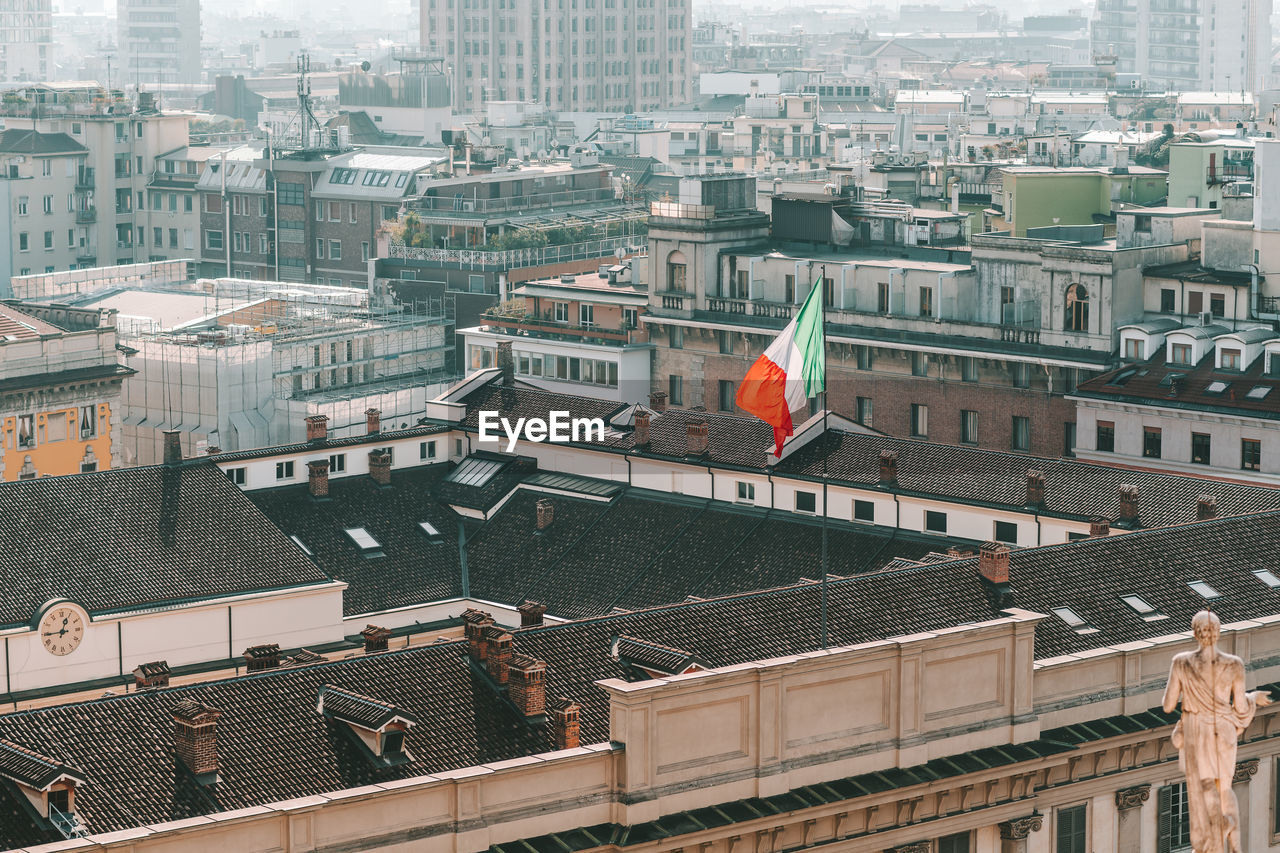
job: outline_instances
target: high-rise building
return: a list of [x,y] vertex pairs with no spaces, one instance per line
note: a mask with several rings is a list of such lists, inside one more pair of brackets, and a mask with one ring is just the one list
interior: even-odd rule
[[200,37],[200,0],[118,0],[117,13],[119,61],[127,84],[153,86],[169,83],[199,83],[201,76]]
[[1261,92],[1270,66],[1270,18],[1273,0],[1099,0],[1092,25],[1093,54],[1117,57],[1117,73],[1141,74],[1148,86],[1184,90],[1221,91],[1241,90]]
[[443,56],[452,76],[454,110],[461,112],[477,111],[489,100],[539,101],[554,110],[648,111],[688,101],[691,96],[691,59],[692,39],[689,0],[638,0],[634,3],[612,0],[423,0],[421,7],[421,45],[429,51]]
[[38,81],[50,79],[53,66],[52,23],[52,0],[0,0],[0,81]]

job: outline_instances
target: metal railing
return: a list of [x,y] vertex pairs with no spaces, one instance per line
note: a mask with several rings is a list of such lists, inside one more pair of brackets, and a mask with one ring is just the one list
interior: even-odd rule
[[63,811],[51,802],[49,808],[49,821],[62,836],[67,839],[86,837],[88,833],[86,828],[80,824],[78,819],[74,814]]
[[533,332],[535,337],[562,340],[595,340],[601,343],[616,345],[623,345],[631,343],[631,330],[622,328],[606,328],[598,326],[573,325],[527,316],[521,318],[513,317],[504,317],[484,314],[481,321],[491,329],[496,328],[512,333],[525,332]]
[[85,208],[76,210],[75,219],[77,223],[91,223],[96,221],[96,208],[92,207]]
[[647,254],[647,238],[641,235],[608,238],[584,242],[532,248],[506,250],[421,248],[392,243],[390,247],[390,258],[414,261],[424,261],[445,264],[455,264],[467,268],[487,268],[516,269],[541,266],[580,260],[612,256],[621,248],[628,256],[643,256]]
[[672,202],[651,202],[650,211],[652,216],[669,218],[709,220],[715,218],[715,206],[709,205],[688,204]]
[[611,187],[590,189],[558,191],[499,198],[468,198],[462,193],[451,196],[428,196],[414,199],[405,205],[409,210],[424,213],[488,214],[525,211],[531,209],[565,205],[588,204],[616,200],[615,192]]

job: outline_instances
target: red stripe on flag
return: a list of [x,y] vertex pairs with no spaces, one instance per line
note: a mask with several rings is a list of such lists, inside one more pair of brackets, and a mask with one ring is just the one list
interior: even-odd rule
[[785,398],[786,372],[763,355],[752,366],[742,381],[736,395],[736,402],[739,407],[773,426],[776,444],[776,455],[780,456],[784,439],[793,434],[793,424],[789,407]]

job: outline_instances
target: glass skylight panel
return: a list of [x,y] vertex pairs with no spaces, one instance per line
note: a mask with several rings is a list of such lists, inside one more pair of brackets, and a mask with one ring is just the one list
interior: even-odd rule
[[1187,584],[1191,589],[1204,598],[1209,599],[1220,597],[1220,593],[1204,581],[1192,581]]
[[425,534],[431,537],[441,536],[440,532],[429,522],[424,521],[419,522],[419,526]]
[[358,548],[365,551],[378,549],[381,547],[378,541],[363,527],[346,528],[344,531],[352,540]]
[[482,486],[486,483],[500,470],[504,467],[505,462],[472,457],[466,459],[453,471],[446,477],[447,481],[474,486]]
[[1252,571],[1252,573],[1255,577],[1272,589],[1280,588],[1280,578],[1271,571],[1262,569]]
[[1218,380],[1215,380],[1208,385],[1205,390],[1207,394],[1222,394],[1228,387],[1229,383]]
[[1127,595],[1121,597],[1123,601],[1138,613],[1143,615],[1147,615],[1155,612],[1155,608],[1140,597],[1136,595]]
[[310,549],[301,541],[299,537],[295,535],[291,535],[290,538],[303,552],[309,556],[313,555]]
[[1247,398],[1255,400],[1260,400],[1265,399],[1271,390],[1271,386],[1254,386],[1246,395]]
[[1052,612],[1077,633],[1084,634],[1097,633],[1098,629],[1089,626],[1087,622],[1073,610],[1067,607],[1060,607],[1058,608],[1052,608]]

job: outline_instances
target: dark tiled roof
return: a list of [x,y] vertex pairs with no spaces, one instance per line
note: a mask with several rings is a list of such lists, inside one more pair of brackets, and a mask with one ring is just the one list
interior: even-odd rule
[[5,776],[37,790],[42,790],[60,777],[68,775],[82,782],[85,781],[82,774],[64,763],[48,757],[5,740],[0,739],[0,776]]
[[23,129],[11,129],[0,132],[0,152],[20,154],[43,155],[87,152],[86,148],[71,137],[64,133],[49,133]]
[[[100,832],[512,758],[552,748],[550,727],[525,726],[464,661],[465,643],[450,642],[188,686],[170,688],[0,716],[0,738],[76,764],[91,781],[78,793],[79,814],[91,832]],[[1052,616],[1037,629],[1037,658],[1186,630],[1192,612],[1203,604],[1183,583],[1203,578],[1225,594],[1214,606],[1225,622],[1275,614],[1280,596],[1248,573],[1254,566],[1273,566],[1280,549],[1280,513],[1227,519],[1012,553],[1013,604],[1034,610],[1069,603],[1094,623],[1099,633],[1080,637]],[[608,702],[593,682],[622,674],[609,652],[618,634],[687,651],[715,667],[818,649],[821,584],[806,584],[513,632],[517,652],[547,662],[547,693],[580,702],[583,743],[598,743],[608,739]],[[971,558],[831,581],[828,585],[830,644],[840,646],[989,619],[997,614]],[[316,710],[317,693],[326,684],[376,699],[418,717],[404,744],[413,759],[396,768],[376,768]],[[174,765],[172,709],[185,700],[219,708],[220,779],[214,803]],[[1120,592],[1141,594],[1171,617],[1163,622],[1144,622],[1113,598]],[[29,826],[0,821],[0,841],[18,846],[48,839]]]
[[[317,501],[311,498],[306,483],[244,493],[248,499],[287,536],[297,536],[326,574],[349,584],[344,594],[344,613],[349,616],[451,598],[462,594],[458,539],[459,517],[432,496],[434,488],[452,467],[446,464],[392,470],[391,487],[384,489],[366,475],[329,478],[329,500]],[[379,556],[365,557],[344,530],[363,526],[380,545]],[[428,521],[441,535],[442,541],[431,543],[418,523]]]
[[398,717],[416,724],[417,720],[414,716],[388,703],[333,685],[323,685],[319,691],[319,699],[322,712],[327,716],[357,725],[367,729],[377,731]]
[[322,449],[347,448],[367,445],[371,450],[382,447],[390,440],[432,435],[449,431],[449,426],[437,424],[426,424],[399,430],[386,430],[374,435],[365,434],[339,438],[329,438],[322,442],[305,442],[288,445],[273,446],[232,452],[223,452],[216,455],[216,460],[221,463],[274,456],[313,452],[318,452]]
[[[1165,359],[1163,346],[1152,359],[1144,363],[1127,366],[1093,378],[1079,386],[1076,393],[1081,396],[1125,402],[1138,402],[1164,408],[1232,412],[1270,419],[1280,418],[1280,376],[1265,375],[1265,355],[1260,355],[1242,371],[1217,370],[1212,349],[1195,367],[1171,365]],[[1177,393],[1173,393],[1170,376],[1181,376]],[[1255,389],[1266,389],[1262,396],[1248,396]],[[1221,391],[1215,383],[1221,383]]]
[[211,463],[197,463],[171,467],[132,468],[0,484],[0,573],[6,593],[0,597],[0,624],[29,624],[41,606],[53,598],[69,598],[95,613],[155,604],[324,582],[328,579]]
[[134,369],[118,364],[104,364],[94,366],[47,373],[38,373],[0,378],[0,392],[20,391],[33,388],[44,388],[71,383],[108,379],[122,379],[136,373]]

